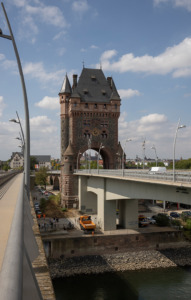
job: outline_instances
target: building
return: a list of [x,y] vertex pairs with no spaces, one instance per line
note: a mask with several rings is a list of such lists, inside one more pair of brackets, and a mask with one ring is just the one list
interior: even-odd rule
[[42,167],[47,167],[45,168],[51,169],[51,156],[49,155],[32,155],[30,156],[35,157],[38,163],[35,165],[35,169],[38,169]]
[[118,119],[120,115],[120,105],[121,101],[112,77],[105,78],[102,69],[93,69],[83,68],[78,81],[77,75],[73,75],[73,82],[72,87],[66,74],[59,95],[60,104],[61,134],[61,197],[63,206],[72,207],[75,202],[78,201],[77,177],[72,174],[79,165],[80,158],[87,149],[92,149],[100,153],[103,159],[103,167],[109,169],[114,169],[118,167],[118,155],[123,153],[121,146],[118,142]]
[[10,168],[12,169],[16,169],[20,168],[24,166],[24,158],[22,153],[20,152],[13,152],[10,160]]

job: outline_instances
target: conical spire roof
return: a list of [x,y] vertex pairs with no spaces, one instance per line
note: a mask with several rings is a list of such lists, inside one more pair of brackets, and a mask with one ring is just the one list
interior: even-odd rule
[[64,155],[74,155],[75,153],[71,144],[71,141],[70,141],[68,146],[65,152],[64,151]]
[[66,74],[63,84],[61,88],[60,93],[72,93],[71,85],[70,84],[67,74]]

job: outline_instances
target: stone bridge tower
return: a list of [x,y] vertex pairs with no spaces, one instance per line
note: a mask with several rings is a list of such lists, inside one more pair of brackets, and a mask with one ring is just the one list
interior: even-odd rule
[[78,193],[77,176],[72,174],[77,167],[77,161],[80,161],[80,155],[90,148],[99,151],[101,145],[105,146],[100,151],[103,158],[104,168],[109,169],[114,169],[118,167],[119,154],[122,155],[122,150],[118,138],[118,119],[120,115],[120,103],[121,101],[112,77],[106,79],[101,69],[95,69],[83,68],[83,69],[78,81],[77,75],[73,75],[73,83],[71,87],[68,77],[66,75],[59,94],[61,113],[60,115],[61,119],[61,193],[62,205],[68,207],[73,207],[73,204],[78,201]]

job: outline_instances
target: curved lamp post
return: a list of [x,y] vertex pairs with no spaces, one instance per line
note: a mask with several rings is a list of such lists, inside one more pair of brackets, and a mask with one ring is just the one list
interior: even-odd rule
[[98,154],[97,159],[97,171],[99,174],[99,160],[101,148],[102,150],[104,147],[102,144],[102,142],[100,145]]
[[177,136],[178,130],[186,127],[186,125],[180,125],[180,117],[179,119],[176,130],[175,135],[173,146],[173,181],[175,181],[175,149]]
[[79,155],[83,154],[79,151],[77,158],[77,171],[78,169],[78,165],[79,159]]
[[12,41],[13,46],[17,62],[20,75],[21,82],[23,94],[24,101],[25,115],[25,158],[24,156],[25,164],[25,185],[27,192],[28,197],[29,197],[30,183],[30,136],[29,117],[28,102],[27,98],[27,94],[25,84],[24,77],[20,60],[18,52],[13,34],[4,5],[1,3],[8,27],[9,29],[10,35],[4,35],[1,29],[0,30],[0,37],[7,39]]
[[143,152],[143,170],[145,166],[145,146],[146,140],[144,140],[142,144]]
[[157,163],[158,159],[155,145],[154,145],[150,148],[153,149],[155,151],[156,161],[156,166],[157,168]]
[[122,172],[124,172],[124,162],[125,164],[124,159],[124,155],[126,147],[127,142],[129,142],[133,140],[130,138],[125,141],[125,145],[123,149],[122,160],[121,162],[122,166],[121,164]]

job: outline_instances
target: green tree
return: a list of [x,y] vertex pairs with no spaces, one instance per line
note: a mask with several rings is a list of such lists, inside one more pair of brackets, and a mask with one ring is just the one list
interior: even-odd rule
[[46,190],[47,180],[48,176],[49,176],[48,172],[48,168],[45,167],[41,167],[35,175],[35,183],[38,185],[44,185],[44,186]]
[[30,157],[30,170],[35,170],[35,165],[39,163],[38,162],[36,158],[37,157],[31,156]]
[[163,226],[169,226],[169,222],[170,224],[169,220],[168,216],[167,216],[163,214],[158,214],[156,218],[156,223],[157,225],[162,227]]

